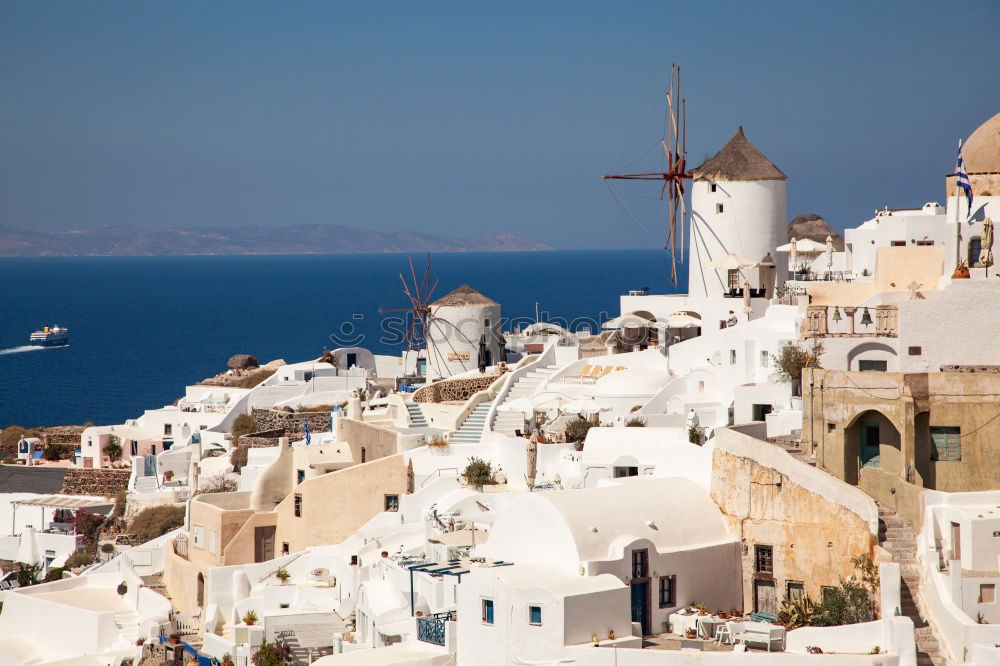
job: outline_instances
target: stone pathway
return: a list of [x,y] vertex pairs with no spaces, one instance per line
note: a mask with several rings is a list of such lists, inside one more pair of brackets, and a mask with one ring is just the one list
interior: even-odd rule
[[921,613],[916,600],[920,589],[920,581],[919,570],[916,558],[916,534],[910,522],[897,514],[894,510],[879,506],[879,544],[892,556],[892,561],[899,564],[902,581],[901,588],[901,614],[910,618],[914,622],[917,651],[917,665],[947,666],[931,627]]

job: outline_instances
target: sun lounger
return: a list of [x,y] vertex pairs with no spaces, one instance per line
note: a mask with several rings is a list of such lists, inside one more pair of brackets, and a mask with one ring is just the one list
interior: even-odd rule
[[561,381],[568,383],[582,381],[583,377],[588,376],[592,371],[592,365],[584,365],[580,372],[574,375],[567,375],[561,378]]

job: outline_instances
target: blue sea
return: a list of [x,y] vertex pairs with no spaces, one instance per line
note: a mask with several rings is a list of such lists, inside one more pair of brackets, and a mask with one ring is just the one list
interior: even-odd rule
[[[21,258],[0,259],[0,428],[15,424],[27,427],[85,423],[108,424],[139,416],[144,410],[171,403],[183,394],[184,386],[223,371],[228,357],[239,352],[255,355],[261,363],[280,357],[291,363],[317,357],[326,349],[351,341],[383,354],[398,354],[405,345],[385,332],[379,309],[408,306],[398,274],[410,274],[406,255],[373,255]],[[595,323],[619,314],[618,297],[630,289],[649,287],[653,293],[671,293],[668,255],[660,250],[439,254],[432,256],[432,277],[439,282],[435,298],[466,282],[502,304],[504,318],[525,324],[534,321],[536,301],[545,321],[586,319]],[[26,349],[30,332],[54,323],[70,329],[70,345],[62,348]],[[413,256],[418,278],[422,277],[426,256]]]

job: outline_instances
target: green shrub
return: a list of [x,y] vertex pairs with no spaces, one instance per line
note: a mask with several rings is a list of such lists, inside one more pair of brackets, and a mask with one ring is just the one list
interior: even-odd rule
[[49,461],[57,461],[69,458],[72,453],[71,449],[65,444],[57,443],[53,443],[46,447],[43,453],[44,458]]
[[254,610],[250,609],[244,615],[242,619],[243,623],[247,625],[253,625],[257,623],[258,617]]
[[100,551],[104,553],[113,553],[115,550],[115,545],[110,542],[105,542],[100,545]]
[[258,425],[254,417],[249,414],[240,414],[234,420],[231,428],[232,442],[234,446],[238,444],[239,438],[244,435],[248,435],[257,431]]
[[18,583],[22,587],[27,587],[38,583],[38,576],[40,572],[40,565],[31,565],[24,563],[18,562],[16,575]]
[[779,378],[789,380],[793,387],[793,395],[801,395],[801,381],[803,369],[807,367],[814,368],[821,368],[820,359],[824,351],[823,344],[815,340],[810,348],[806,348],[795,343],[785,343],[780,349],[778,355],[772,355],[772,362]]
[[178,507],[167,505],[149,507],[138,513],[132,520],[129,526],[129,532],[137,535],[141,544],[154,539],[184,524],[185,511],[183,507]]
[[85,551],[78,551],[68,557],[63,568],[70,569],[88,566],[94,562],[94,557],[89,553]]
[[234,472],[240,472],[247,463],[248,461],[248,451],[249,447],[244,445],[238,445],[232,449],[230,459]]
[[107,442],[103,448],[104,453],[108,456],[109,460],[113,462],[118,460],[121,458],[122,450],[120,443],[120,439],[115,435],[110,435]]
[[233,388],[245,388],[247,389],[255,387],[276,373],[276,369],[267,369],[265,370],[259,370],[247,376],[243,377],[231,385]]
[[495,481],[493,468],[491,463],[477,457],[471,457],[461,475],[468,485],[481,490],[484,485],[493,484]]
[[581,415],[577,418],[569,422],[566,427],[566,438],[568,442],[583,442],[586,438],[587,434],[591,428],[596,425]]
[[61,580],[63,576],[64,569],[59,567],[53,567],[48,570],[43,582],[51,582]]
[[630,417],[625,423],[625,427],[644,427],[648,424],[645,419],[641,417]]
[[870,557],[863,555],[852,560],[856,570],[848,579],[842,579],[839,586],[825,591],[822,602],[817,605],[811,622],[812,626],[833,626],[869,622],[876,619],[876,600],[878,593],[878,572]]
[[251,659],[253,666],[283,666],[291,657],[290,650],[284,645],[278,642],[272,643],[264,640],[258,650]]

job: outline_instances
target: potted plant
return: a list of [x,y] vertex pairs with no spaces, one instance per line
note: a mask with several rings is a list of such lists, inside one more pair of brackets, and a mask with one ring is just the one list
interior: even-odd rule
[[180,634],[175,632],[169,635],[169,643],[172,645],[176,645],[180,643]]
[[956,267],[952,275],[952,279],[970,279],[970,273],[969,268],[966,262],[962,259]]
[[230,653],[225,653],[221,660],[222,666],[235,666],[234,661]]
[[252,626],[256,624],[258,620],[258,617],[254,610],[250,609],[245,614],[242,619],[243,623],[249,626]]
[[695,638],[697,637],[696,630],[693,628],[688,628],[685,633],[685,637],[691,639]]
[[275,573],[275,577],[278,578],[282,585],[286,584],[291,577],[288,571],[283,568],[279,568]]

